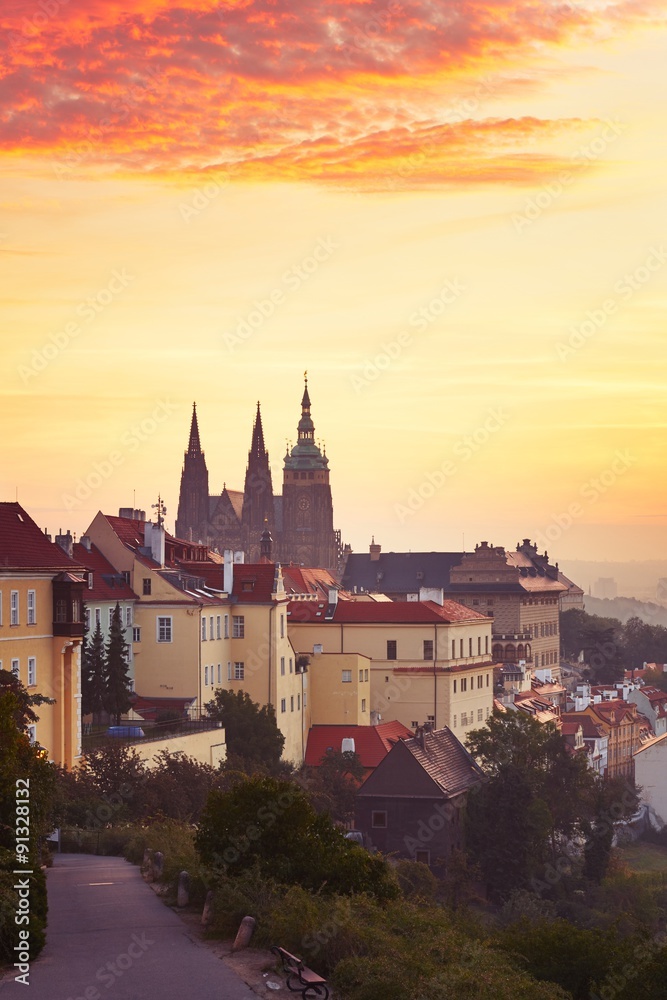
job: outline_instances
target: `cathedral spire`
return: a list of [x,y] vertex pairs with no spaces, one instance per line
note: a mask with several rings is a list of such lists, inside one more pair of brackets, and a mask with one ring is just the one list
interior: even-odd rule
[[202,454],[200,440],[197,416],[196,407],[196,401],[193,405],[193,410],[188,448],[187,454],[194,457]]
[[261,458],[266,454],[260,408],[260,403],[258,400],[255,422],[253,428],[251,447],[249,454],[249,459],[255,458],[256,459]]

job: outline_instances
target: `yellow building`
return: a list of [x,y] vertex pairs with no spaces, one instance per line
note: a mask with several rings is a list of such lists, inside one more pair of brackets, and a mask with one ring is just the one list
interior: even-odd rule
[[312,694],[311,703],[312,725],[341,725],[370,726],[372,661],[369,657],[356,653],[321,652],[316,645],[308,666]]
[[145,521],[137,510],[137,517],[113,517],[98,512],[86,534],[117,570],[122,573],[136,595],[133,634],[134,689],[144,698],[178,698],[191,701],[191,712],[201,711],[214,697],[216,688],[245,691],[257,704],[274,706],[278,726],[285,737],[284,757],[298,764],[303,758],[310,721],[307,673],[299,670],[287,630],[287,598],[279,565],[274,563],[244,564],[242,554],[227,552],[221,557],[202,546],[171,537],[162,527]]
[[37,709],[38,722],[30,728],[31,740],[45,748],[52,762],[72,768],[81,756],[81,710],[80,653],[83,634],[82,596],[84,587],[83,570],[46,536],[18,503],[0,503],[0,668],[15,673],[31,695],[43,695],[56,700],[54,705],[43,705]]
[[[490,716],[493,706],[492,619],[452,601],[384,602],[338,599],[337,592],[331,591],[328,603],[310,599],[290,601],[289,620],[292,643],[300,653],[311,653],[315,647],[325,654],[358,653],[370,659],[370,698],[371,722],[397,720],[412,730],[427,722],[438,728],[449,726],[461,740],[466,732],[482,724]],[[321,722],[313,713],[313,725]]]

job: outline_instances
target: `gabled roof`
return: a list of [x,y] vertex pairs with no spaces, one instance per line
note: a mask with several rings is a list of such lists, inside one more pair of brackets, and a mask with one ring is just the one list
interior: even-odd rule
[[21,506],[15,502],[0,502],[0,571],[9,569],[22,570],[42,570],[56,573],[61,571],[79,573],[83,570],[75,561],[69,558],[60,546],[49,540],[39,527]]
[[667,702],[667,693],[653,686],[646,686],[640,689],[641,691],[652,704],[664,702]]
[[484,779],[484,773],[453,733],[447,727],[433,732],[427,732],[420,736],[399,740],[366,780],[357,792],[358,796],[381,797],[424,798],[454,797],[466,791]]
[[374,726],[334,725],[314,725],[309,732],[305,758],[305,764],[312,766],[319,766],[323,757],[329,748],[341,752],[342,739],[351,738],[355,740],[355,750],[365,768],[375,768],[391,749],[395,742],[404,737],[412,737],[412,731],[396,720]]
[[83,594],[83,600],[88,603],[92,601],[107,602],[117,602],[137,599],[130,586],[94,544],[89,550],[82,543],[74,543],[74,557],[93,575],[93,588],[86,587]]
[[488,617],[474,610],[450,600],[445,600],[442,606],[432,601],[419,602],[403,601],[382,602],[352,601],[339,601],[336,605],[330,606],[323,602],[292,601],[289,605],[288,615],[293,622],[321,622],[325,621],[336,624],[442,624],[472,621],[489,621]]

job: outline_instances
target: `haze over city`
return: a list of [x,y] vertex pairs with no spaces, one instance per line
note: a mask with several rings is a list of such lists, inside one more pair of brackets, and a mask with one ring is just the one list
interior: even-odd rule
[[665,158],[663,71],[666,36],[662,4],[501,2],[336,4],[226,3],[222,20],[216,4],[199,0],[35,4],[8,0],[0,17],[11,43],[3,51],[2,203],[4,414],[2,496],[20,502],[43,527],[83,532],[96,513],[132,505],[148,510],[161,494],[173,526],[193,399],[214,492],[241,488],[258,398],[276,485],[287,439],[294,441],[306,368],[316,432],[329,457],[336,526],[356,551],[366,550],[373,534],[384,549],[469,549],[482,539],[509,547],[530,536],[556,560],[654,559],[667,539],[664,487],[664,313],[667,273],[663,223]]

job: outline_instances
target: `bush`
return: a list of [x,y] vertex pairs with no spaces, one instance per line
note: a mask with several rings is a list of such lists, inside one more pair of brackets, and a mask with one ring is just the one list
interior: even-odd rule
[[190,876],[190,899],[192,903],[203,903],[210,884],[210,873],[200,860],[194,845],[194,829],[187,824],[176,820],[169,819],[153,823],[149,826],[134,828],[131,837],[125,844],[124,855],[128,861],[138,864],[142,864],[145,850],[161,851],[164,856],[164,866],[161,881],[175,893],[181,871],[187,871]]

